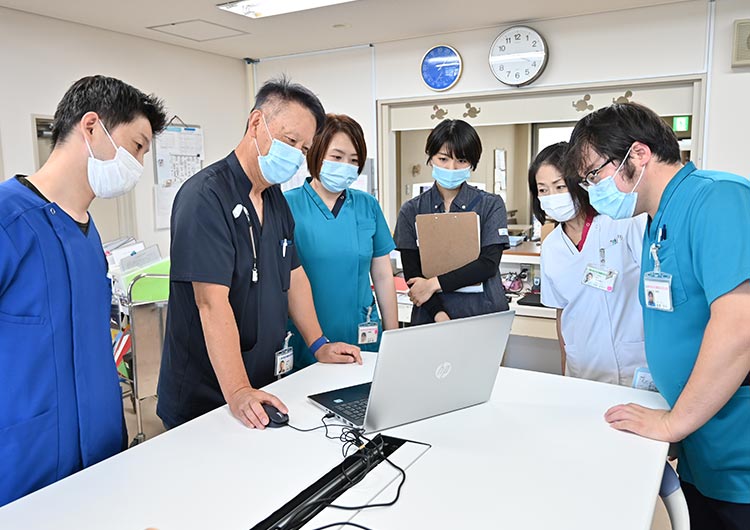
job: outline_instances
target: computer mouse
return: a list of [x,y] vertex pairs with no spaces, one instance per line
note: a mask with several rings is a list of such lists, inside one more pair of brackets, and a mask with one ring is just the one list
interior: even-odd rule
[[269,422],[265,427],[272,428],[276,428],[284,426],[288,423],[289,419],[288,415],[281,412],[273,405],[266,403],[262,404],[264,410],[269,418]]

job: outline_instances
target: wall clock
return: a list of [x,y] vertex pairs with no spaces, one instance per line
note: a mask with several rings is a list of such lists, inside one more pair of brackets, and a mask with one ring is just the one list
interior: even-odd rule
[[531,83],[539,77],[546,67],[548,56],[548,47],[542,36],[535,30],[526,26],[513,26],[503,31],[493,42],[489,54],[489,65],[495,77],[503,83],[512,86],[523,86]]
[[452,88],[458,81],[462,72],[462,60],[460,54],[452,47],[445,45],[438,45],[429,49],[422,58],[421,65],[421,76],[424,83],[431,89],[437,91],[443,91]]

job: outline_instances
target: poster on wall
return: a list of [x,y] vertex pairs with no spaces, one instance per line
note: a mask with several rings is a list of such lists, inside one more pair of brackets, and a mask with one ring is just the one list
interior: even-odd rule
[[170,123],[161,134],[154,139],[155,184],[154,189],[155,228],[158,230],[169,229],[172,205],[175,196],[184,182],[202,169],[205,156],[203,133],[201,126],[184,124],[176,125]]

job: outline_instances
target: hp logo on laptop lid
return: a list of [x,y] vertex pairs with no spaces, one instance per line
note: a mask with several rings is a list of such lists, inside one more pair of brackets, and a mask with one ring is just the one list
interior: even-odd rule
[[450,373],[452,369],[452,366],[450,362],[443,362],[437,366],[435,371],[435,375],[437,379],[445,379]]

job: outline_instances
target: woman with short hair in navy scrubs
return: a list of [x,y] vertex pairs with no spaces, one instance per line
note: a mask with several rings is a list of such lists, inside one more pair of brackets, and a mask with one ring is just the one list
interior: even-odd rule
[[[432,130],[427,139],[425,150],[435,183],[429,190],[402,204],[395,230],[395,240],[401,255],[405,277],[410,287],[409,295],[414,305],[411,318],[411,325],[417,325],[508,310],[508,304],[500,276],[499,266],[503,250],[509,247],[506,209],[502,198],[498,195],[478,189],[467,182],[477,168],[482,151],[481,141],[475,129],[464,120],[443,120]],[[460,268],[435,277],[425,278],[419,253],[415,225],[416,215],[423,214],[476,211],[480,222],[480,253],[477,259]],[[481,284],[481,289],[472,288],[477,284]]]
[[[295,219],[294,240],[301,263],[310,281],[316,311],[325,336],[330,340],[358,344],[362,350],[377,351],[382,331],[398,327],[396,294],[389,254],[396,247],[377,199],[368,194],[348,187],[360,176],[367,154],[364,136],[361,126],[349,116],[328,114],[322,131],[315,139],[307,155],[308,169],[311,175],[302,186],[286,192],[285,196]],[[293,334],[290,344],[294,349],[294,368],[298,369],[315,362],[315,357],[290,321],[289,328]],[[374,286],[377,304],[372,292],[370,277]]]

